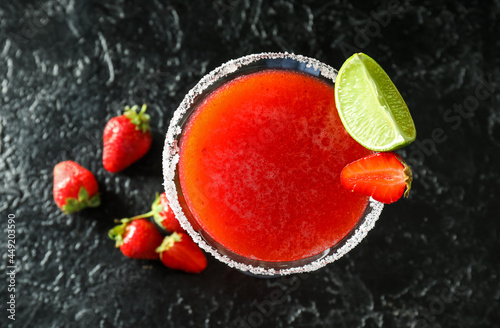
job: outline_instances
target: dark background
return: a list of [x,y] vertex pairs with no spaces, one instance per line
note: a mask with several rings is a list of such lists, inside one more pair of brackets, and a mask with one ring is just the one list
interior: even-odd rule
[[[1,213],[0,254],[0,327],[456,327],[500,327],[500,319],[498,194],[500,178],[500,37],[500,1],[308,1],[265,1],[235,0],[197,1],[80,1],[74,0],[0,1],[0,209]],[[164,137],[172,114],[188,90],[205,74],[229,59],[264,51],[286,51],[313,57],[337,68],[355,51],[367,52],[385,68],[407,101],[418,130],[418,141],[398,152],[412,165],[415,179],[410,198],[386,207],[374,229],[360,245],[340,260],[316,272],[305,275],[273,279],[254,278],[230,269],[210,257],[207,270],[196,276],[167,269],[158,262],[126,259],[105,235],[115,219],[148,211],[155,193],[162,191],[161,156]],[[107,173],[102,166],[102,130],[107,120],[120,113],[124,105],[148,103],[154,140],[151,150],[145,157],[120,174]],[[95,173],[102,195],[102,206],[70,216],[63,215],[52,199],[52,166],[63,160],[75,160]],[[8,320],[7,215],[16,215],[16,322]]]

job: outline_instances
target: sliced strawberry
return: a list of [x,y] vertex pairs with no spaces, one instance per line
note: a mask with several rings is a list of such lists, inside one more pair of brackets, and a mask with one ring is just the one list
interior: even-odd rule
[[200,273],[207,267],[207,261],[205,256],[201,250],[192,240],[187,234],[180,232],[181,233],[175,232],[172,235],[165,237],[160,247],[158,247],[156,251],[160,254],[160,259],[164,265],[172,269],[180,270],[191,273]]
[[402,160],[400,156],[392,152],[384,152],[367,156],[345,166],[341,173],[341,182],[346,189],[369,196],[378,201],[388,204],[393,203],[403,196],[408,197],[410,191],[412,179],[412,173],[408,165]]
[[58,207],[66,214],[74,213],[88,207],[96,207],[100,205],[100,199],[98,191],[98,184],[93,174],[88,170],[84,168],[74,161],[66,161],[58,163],[54,168],[53,173],[53,193],[54,199]]
[[161,244],[163,240],[163,237],[155,226],[151,221],[141,218],[133,218],[129,219],[121,219],[122,224],[114,227],[108,232],[108,236],[112,239],[116,241],[115,246],[120,248],[121,252],[128,257],[138,259],[159,259],[159,254],[155,251]]
[[159,196],[157,195],[152,205],[152,209],[153,215],[155,221],[160,227],[169,232],[185,232],[176,218],[174,213],[171,208],[168,200],[165,193],[163,193]]

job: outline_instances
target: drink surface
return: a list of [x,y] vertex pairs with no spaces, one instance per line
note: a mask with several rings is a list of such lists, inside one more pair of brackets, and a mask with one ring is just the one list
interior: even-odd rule
[[179,180],[187,204],[197,223],[214,239],[228,249],[243,256],[257,260],[276,262],[297,260],[318,254],[334,245],[349,233],[358,222],[368,203],[368,197],[349,192],[342,187],[339,176],[344,165],[372,153],[351,138],[344,129],[335,107],[334,88],[317,78],[293,71],[268,69],[239,77],[223,85],[211,93],[196,109],[184,129],[180,144]]

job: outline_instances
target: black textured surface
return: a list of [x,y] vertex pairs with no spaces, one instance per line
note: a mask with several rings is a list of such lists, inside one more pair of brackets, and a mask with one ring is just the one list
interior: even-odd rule
[[[500,300],[499,271],[500,229],[497,198],[500,191],[500,40],[500,2],[496,1],[354,1],[272,1],[228,0],[206,1],[83,1],[71,0],[15,1],[7,0],[0,2],[0,198],[1,225],[0,240],[0,327],[433,327],[500,327]],[[399,152],[412,164],[416,178],[411,198],[386,207],[377,226],[360,245],[339,261],[311,274],[277,279],[258,279],[239,273],[210,258],[207,270],[199,276],[170,271],[157,262],[126,260],[105,235],[115,219],[147,211],[155,192],[161,191],[161,150],[169,119],[186,92],[208,71],[229,59],[263,51],[288,51],[313,57],[338,68],[354,47],[372,56],[387,70],[407,101],[418,129],[418,141]],[[142,160],[120,174],[109,174],[100,165],[102,128],[125,104],[148,103],[155,138],[151,150]],[[99,183],[103,198],[102,206],[69,217],[62,214],[52,200],[52,168],[58,161],[73,159],[93,171]],[[16,216],[16,321],[8,320],[7,215]]]

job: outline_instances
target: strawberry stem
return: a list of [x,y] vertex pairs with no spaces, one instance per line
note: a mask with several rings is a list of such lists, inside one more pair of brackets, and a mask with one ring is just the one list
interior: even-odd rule
[[400,161],[404,168],[403,171],[405,178],[404,183],[405,181],[406,188],[403,195],[406,199],[407,197],[408,199],[411,188],[411,186],[413,179],[413,177],[411,169],[401,158],[397,157],[399,161]]
[[404,197],[407,198],[409,197],[410,189],[411,191],[411,186],[413,179],[412,172],[409,166],[405,163],[404,164],[404,173],[406,177],[405,179],[406,189],[404,193]]
[[117,222],[126,222],[124,221],[130,222],[134,220],[145,218],[148,218],[154,216],[154,217],[158,216],[161,211],[162,211],[163,207],[160,203],[160,196],[157,192],[156,195],[154,202],[152,204],[151,211],[131,217],[132,218],[126,218],[118,220],[118,219],[114,221]]
[[162,223],[164,218],[159,214],[163,211],[163,206],[161,203],[160,196],[157,192],[156,195],[155,199],[152,204],[151,208],[152,210],[153,216],[155,223],[161,227],[166,230]]
[[116,248],[120,247],[123,243],[123,236],[129,223],[130,222],[126,220],[122,220],[122,224],[116,226],[109,230],[108,235],[109,238],[115,241],[115,246]]
[[165,237],[162,243],[159,247],[156,248],[156,252],[159,253],[160,253],[169,249],[173,247],[176,242],[180,242],[182,238],[182,236],[176,232],[174,232],[169,236]]
[[136,126],[136,130],[139,130],[143,132],[143,133],[147,132],[150,128],[149,123],[150,117],[149,115],[145,113],[147,108],[147,104],[143,104],[139,113],[137,113],[138,106],[136,104],[132,107],[126,106],[124,110],[124,114],[130,121],[132,123]]
[[89,194],[83,185],[79,190],[78,194],[78,198],[68,197],[66,200],[65,205],[62,206],[62,209],[65,214],[70,214],[81,210],[87,207],[96,207],[100,205],[100,198],[99,193],[95,194],[92,198],[89,198]]
[[[160,203],[160,195],[157,193],[154,201],[152,205],[152,210],[148,212],[134,216],[129,218],[115,219],[114,222],[117,223],[122,223],[109,230],[108,235],[110,239],[115,240],[115,247],[120,247],[123,243],[123,236],[126,230],[126,228],[132,221],[151,217],[155,217],[155,221],[161,211],[163,207]],[[180,236],[178,237],[174,237],[180,241]]]
[[149,211],[149,212],[142,214],[129,218],[126,219],[130,221],[131,221],[139,219],[146,218],[150,217],[154,215],[154,211]]

